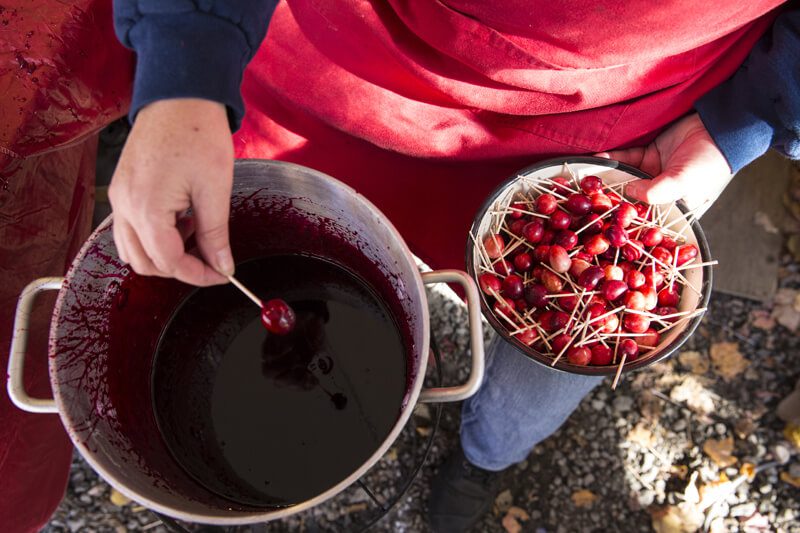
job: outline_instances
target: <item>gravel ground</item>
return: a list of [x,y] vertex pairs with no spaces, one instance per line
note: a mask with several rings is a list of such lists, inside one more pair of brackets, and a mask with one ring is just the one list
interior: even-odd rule
[[[776,301],[763,304],[715,293],[703,323],[681,352],[670,360],[626,376],[615,392],[608,381],[593,391],[558,432],[535,448],[527,460],[505,473],[503,487],[492,511],[475,529],[482,532],[655,531],[662,533],[687,531],[800,531],[800,435],[792,444],[775,409],[800,380],[800,291],[800,225],[793,221],[788,246],[796,254],[783,256]],[[44,532],[81,532],[170,531],[153,513],[113,491],[76,454],[66,496]],[[371,531],[429,532],[424,518],[431,479],[439,465],[458,442],[459,408],[446,405],[427,461],[404,497]],[[389,501],[420,459],[437,411],[435,407],[419,407],[394,447],[363,480],[381,501]],[[282,522],[274,522],[253,531],[355,531],[380,511],[360,486],[353,486],[330,502]],[[439,342],[445,383],[458,383],[466,374],[465,307],[447,290],[435,289],[430,292],[433,331]],[[796,205],[790,206],[800,222],[800,184],[796,184]]]

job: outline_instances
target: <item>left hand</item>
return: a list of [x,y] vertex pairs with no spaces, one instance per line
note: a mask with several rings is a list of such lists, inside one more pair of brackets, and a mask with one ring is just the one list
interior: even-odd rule
[[600,153],[595,155],[616,160],[636,167],[655,177],[652,181],[643,180],[629,183],[625,193],[633,199],[652,204],[665,204],[683,198],[691,209],[706,204],[705,209],[715,201],[732,177],[730,168],[725,158],[714,142],[697,112],[676,122],[663,132],[648,146]]

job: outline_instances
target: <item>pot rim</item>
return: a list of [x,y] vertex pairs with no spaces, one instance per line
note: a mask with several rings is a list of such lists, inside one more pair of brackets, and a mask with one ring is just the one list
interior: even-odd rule
[[[430,315],[425,286],[411,250],[395,226],[372,202],[348,185],[318,170],[288,162],[260,159],[236,159],[234,169],[234,180],[238,169],[256,165],[282,168],[298,172],[312,174],[319,178],[329,181],[344,192],[356,198],[384,224],[400,245],[400,249],[411,270],[421,307],[422,341],[414,356],[419,359],[418,369],[399,416],[391,431],[371,456],[355,471],[332,487],[308,500],[286,507],[267,508],[263,511],[239,511],[233,516],[216,513],[202,514],[189,513],[158,502],[128,487],[111,472],[100,464],[73,428],[81,421],[73,421],[62,400],[61,386],[56,378],[58,367],[56,362],[55,341],[67,291],[65,283],[59,290],[49,332],[48,347],[50,380],[59,416],[73,443],[90,466],[105,480],[125,496],[157,512],[186,521],[216,525],[242,525],[284,518],[314,507],[337,495],[358,480],[382,458],[397,439],[407,423],[418,400],[426,374],[430,341]],[[108,230],[113,221],[113,215],[109,215],[91,234],[84,243],[65,274],[65,280],[69,281],[100,234]]]
[[[637,168],[615,160],[591,156],[573,156],[547,159],[521,169],[497,186],[488,196],[477,212],[470,229],[470,235],[476,235],[485,214],[498,197],[514,182],[521,176],[549,167],[583,163],[617,169],[642,179],[653,179],[653,177]],[[524,353],[532,361],[557,371],[573,374],[596,376],[605,376],[617,374],[617,365],[601,366],[579,366],[570,364],[563,358],[553,366],[552,358],[528,346],[509,334],[504,325],[495,316],[481,291],[480,303],[483,316],[497,333],[505,340]],[[659,362],[673,355],[691,336],[702,321],[704,314],[700,314],[689,321],[687,327],[655,356],[640,358],[624,366],[623,373],[637,370]],[[712,260],[707,239],[697,219],[691,221],[691,227],[697,240],[700,256],[704,263]],[[711,265],[702,266],[703,274],[702,296],[697,307],[707,307],[711,294],[713,275]],[[471,278],[477,283],[477,274],[473,259],[475,243],[468,236],[466,248],[466,269]],[[681,199],[674,204],[684,213],[690,211],[685,203]]]

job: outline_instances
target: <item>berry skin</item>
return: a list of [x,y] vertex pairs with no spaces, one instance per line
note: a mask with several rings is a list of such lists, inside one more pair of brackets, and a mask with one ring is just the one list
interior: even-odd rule
[[486,272],[479,276],[479,284],[481,289],[484,293],[488,295],[492,295],[492,291],[499,292],[501,288],[502,283],[498,277],[490,273]]
[[590,349],[586,347],[573,347],[568,350],[567,354],[567,358],[570,363],[574,365],[583,366],[588,365],[592,357],[592,353]]
[[553,213],[557,210],[557,201],[555,197],[549,193],[545,193],[540,196],[536,199],[535,206],[535,212],[545,215],[549,215]]
[[591,348],[591,359],[590,364],[597,366],[603,366],[611,364],[613,356],[612,350],[608,347],[601,344],[597,344]]
[[505,243],[501,235],[495,234],[496,235],[491,235],[484,240],[483,245],[488,257],[491,259],[495,259],[501,257],[503,253],[505,247]]
[[589,194],[601,192],[603,184],[601,179],[599,177],[590,175],[583,178],[580,183],[580,188],[584,193]]
[[296,321],[296,317],[293,310],[284,300],[278,299],[272,299],[263,304],[261,315],[261,320],[264,327],[271,333],[278,335],[285,335],[291,332],[294,328]]

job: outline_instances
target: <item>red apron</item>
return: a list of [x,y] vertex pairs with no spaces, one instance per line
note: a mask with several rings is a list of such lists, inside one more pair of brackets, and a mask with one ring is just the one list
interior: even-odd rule
[[416,253],[435,267],[463,267],[464,248],[471,219],[487,194],[514,171],[549,156],[588,153],[649,142],[667,124],[688,112],[697,98],[732,74],[771,22],[779,0],[728,0],[723,7],[719,2],[628,0],[575,0],[567,2],[448,0],[432,1],[290,0],[278,6],[264,43],[246,72],[243,89],[247,106],[246,122],[235,137],[237,156],[283,159],[319,169],[352,185],[388,215]]

